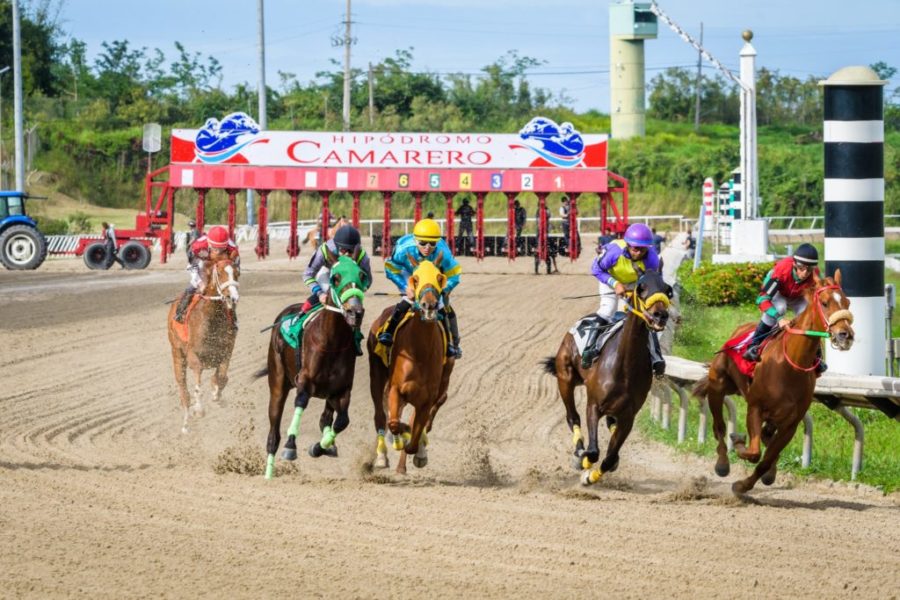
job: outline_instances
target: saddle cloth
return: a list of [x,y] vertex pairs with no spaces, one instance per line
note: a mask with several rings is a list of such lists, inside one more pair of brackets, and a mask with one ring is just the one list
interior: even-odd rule
[[[390,346],[385,346],[380,342],[376,342],[374,350],[375,354],[381,359],[385,367],[389,367],[390,363],[392,345]],[[417,315],[414,310],[409,310],[404,316],[394,333],[394,340],[396,340],[397,334],[404,325],[412,318]],[[448,343],[447,334],[445,329],[442,324],[440,328],[442,336],[443,345],[443,363],[446,363],[446,354]],[[388,328],[389,318],[379,328],[376,334],[376,338]]]
[[[747,360],[743,358],[743,354],[746,350],[756,330],[752,329],[750,331],[737,335],[725,342],[721,350],[733,361],[738,368],[740,372],[748,377],[752,378],[758,363]],[[760,357],[771,336],[763,340],[759,348]]]
[[296,350],[299,347],[301,342],[304,328],[314,321],[317,316],[322,312],[323,305],[318,304],[304,314],[296,314],[286,319],[281,323],[280,332],[286,343]]
[[576,344],[576,348],[581,356],[585,352],[588,337],[593,329],[601,328],[601,332],[596,342],[597,356],[601,352],[606,343],[624,326],[624,313],[618,312],[611,323],[605,319],[595,314],[591,314],[579,320],[575,324],[569,331],[572,335]]
[[[195,293],[185,313],[182,324],[174,320],[174,316],[172,324],[174,331],[181,340],[186,343],[189,341],[189,332],[188,325],[191,312],[199,300],[201,295]],[[181,297],[180,295],[176,300],[176,302],[181,302]]]

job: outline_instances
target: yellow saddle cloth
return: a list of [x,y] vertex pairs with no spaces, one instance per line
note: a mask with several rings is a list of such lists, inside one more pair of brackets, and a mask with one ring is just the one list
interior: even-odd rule
[[[377,342],[375,346],[374,352],[382,361],[385,367],[389,367],[391,355],[391,350],[394,346],[384,346],[381,342]],[[443,324],[439,323],[440,330],[442,335],[443,359],[443,363],[446,363],[446,357],[448,342],[447,333]],[[414,310],[409,310],[404,316],[394,333],[395,341],[397,334],[407,321],[414,317],[419,317]],[[376,337],[387,330],[389,319],[387,319],[381,326],[376,333]]]

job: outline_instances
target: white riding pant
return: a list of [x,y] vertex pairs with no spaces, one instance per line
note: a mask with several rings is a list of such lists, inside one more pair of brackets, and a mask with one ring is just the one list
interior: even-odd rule
[[[598,286],[600,298],[600,305],[595,314],[608,320],[612,320],[619,307],[619,299],[616,294],[614,288],[600,281]],[[636,284],[625,284],[626,289],[633,290]]]
[[779,319],[785,315],[788,308],[796,315],[800,313],[806,308],[807,304],[805,297],[801,297],[794,299],[788,299],[776,292],[771,301],[778,313],[778,317],[773,317],[764,312],[761,321],[770,327],[775,325]]
[[330,290],[330,269],[326,267],[322,267],[316,274],[316,280],[318,284],[321,288],[324,293],[328,293]]
[[203,289],[204,285],[202,273],[199,262],[190,264],[185,268],[189,272],[190,282],[190,286],[196,289]]

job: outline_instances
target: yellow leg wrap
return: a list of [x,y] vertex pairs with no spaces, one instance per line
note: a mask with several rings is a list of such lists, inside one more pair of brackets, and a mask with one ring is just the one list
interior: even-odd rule
[[611,436],[612,435],[616,433],[617,427],[614,423],[610,428],[609,431]]
[[428,444],[428,440],[426,432],[423,430],[420,437],[420,443],[423,445],[427,446]]
[[595,469],[590,472],[589,476],[589,480],[591,484],[597,483],[601,478],[603,474],[600,469]]
[[399,451],[403,450],[404,446],[404,441],[403,436],[394,436],[392,445],[395,451]]
[[383,435],[378,435],[377,438],[376,454],[386,454],[386,449],[385,436]]
[[573,428],[573,434],[572,441],[573,445],[577,445],[577,443],[583,439],[581,430],[579,426],[575,425]]
[[591,468],[593,463],[588,459],[585,455],[582,459],[582,468],[586,470]]

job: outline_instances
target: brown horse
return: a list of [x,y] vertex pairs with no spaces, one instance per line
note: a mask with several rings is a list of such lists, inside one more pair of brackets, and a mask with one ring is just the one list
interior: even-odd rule
[[[370,372],[370,390],[375,409],[374,420],[377,437],[375,468],[385,468],[389,466],[384,438],[386,424],[393,436],[393,447],[401,452],[396,473],[406,474],[406,454],[414,454],[413,463],[419,469],[427,464],[427,432],[431,431],[433,420],[440,407],[446,402],[449,379],[455,363],[454,359],[446,357],[443,327],[437,318],[439,302],[446,278],[435,265],[441,262],[439,255],[434,262],[424,260],[419,263],[409,280],[409,285],[415,292],[416,305],[413,316],[396,331],[388,368],[375,351],[379,328],[391,315],[394,306],[389,306],[372,325],[367,341]],[[413,406],[413,414],[408,424],[400,421],[405,405]],[[385,412],[386,405],[390,416],[387,422]]]
[[[179,392],[183,414],[182,432],[187,434],[189,415],[203,416],[204,410],[201,401],[201,374],[204,369],[216,369],[211,379],[214,402],[219,402],[223,390],[228,381],[227,372],[237,333],[235,307],[239,299],[238,285],[239,270],[230,260],[206,261],[203,267],[203,277],[204,287],[185,315],[183,326],[174,320],[180,296],[171,306],[168,316],[168,337],[171,345],[175,377]],[[193,398],[189,395],[186,380],[186,370],[189,366],[195,377]]]
[[[804,291],[807,306],[794,320],[791,328],[776,334],[762,352],[760,364],[756,366],[752,379],[740,371],[732,358],[725,352],[719,352],[710,364],[708,375],[696,383],[692,392],[700,399],[706,398],[713,418],[713,431],[718,442],[715,472],[722,477],[729,475],[730,467],[725,440],[726,429],[722,408],[725,395],[738,393],[746,399],[748,407],[746,422],[751,447],[746,448],[743,436],[733,436],[736,453],[741,458],[757,464],[751,476],[733,483],[732,490],[737,495],[749,492],[760,478],[765,485],[771,485],[776,477],[778,456],[790,441],[812,402],[820,349],[820,336],[809,335],[804,332],[825,332],[830,337],[832,346],[839,350],[848,350],[853,343],[852,314],[849,310],[849,300],[842,291],[840,269],[834,277],[821,280],[813,274],[815,286]],[[755,323],[738,326],[731,339],[754,330]],[[761,443],[766,445],[765,453],[761,454]]]
[[[597,360],[588,369],[583,368],[573,335],[567,331],[555,357],[548,357],[542,361],[545,372],[556,376],[560,394],[566,410],[568,424],[573,435],[575,469],[583,469],[581,480],[584,485],[596,483],[604,473],[616,471],[619,461],[619,452],[632,428],[635,416],[644,403],[652,383],[652,377],[649,341],[650,330],[660,331],[665,328],[672,289],[657,272],[647,272],[638,279],[635,289],[630,295],[629,313],[621,331],[605,344]],[[582,384],[586,386],[587,404],[588,448],[584,448],[580,417],[575,405],[575,388]],[[598,469],[592,467],[599,459],[598,436],[598,423],[601,416],[605,416],[611,435],[606,454]]]
[[267,368],[256,373],[257,378],[268,374],[270,398],[268,411],[270,426],[267,444],[267,456],[266,478],[271,479],[274,474],[275,455],[280,443],[280,425],[287,396],[292,388],[296,388],[295,409],[282,457],[287,460],[296,460],[296,441],[301,416],[313,396],[326,399],[319,425],[322,435],[321,440],[312,444],[309,449],[310,456],[317,458],[323,455],[337,456],[335,437],[349,425],[349,408],[357,358],[355,347],[355,329],[361,325],[364,314],[363,293],[370,283],[361,279],[366,276],[353,259],[342,256],[331,270],[331,288],[326,302],[320,313],[305,325],[299,349],[295,349],[285,342],[280,330],[280,322],[300,312],[301,304],[294,304],[282,310],[276,318],[269,345]]

